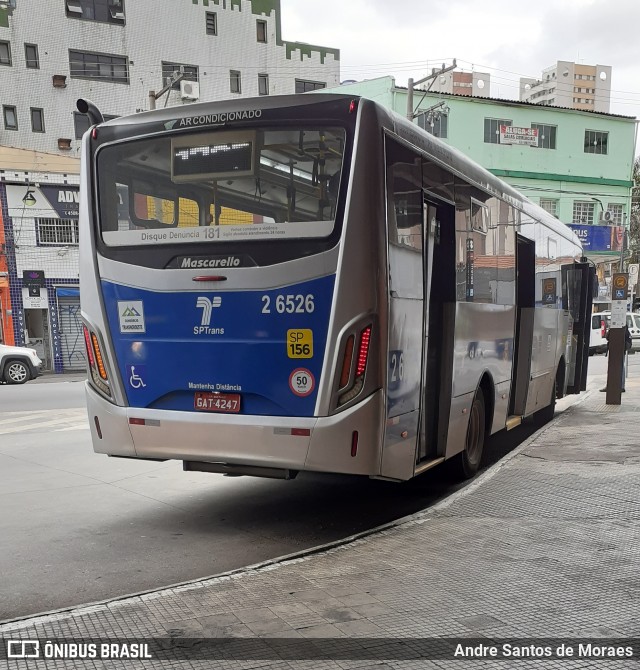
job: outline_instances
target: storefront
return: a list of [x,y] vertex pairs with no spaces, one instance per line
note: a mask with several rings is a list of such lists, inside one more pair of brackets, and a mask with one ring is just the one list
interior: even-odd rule
[[57,373],[83,370],[85,366],[84,349],[81,323],[78,278],[78,219],[79,197],[78,187],[71,185],[62,186],[21,184],[15,185],[0,185],[6,192],[5,229],[7,241],[7,276],[10,289],[13,338],[16,344],[35,348],[43,362],[43,370]]

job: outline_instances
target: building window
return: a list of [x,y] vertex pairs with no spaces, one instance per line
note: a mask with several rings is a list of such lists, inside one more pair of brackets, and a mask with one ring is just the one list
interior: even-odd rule
[[326,82],[321,82],[305,80],[297,79],[295,81],[295,93],[302,93],[315,90],[322,89],[326,88]]
[[540,199],[540,207],[547,212],[557,218],[558,200],[552,199]]
[[512,120],[484,118],[484,143],[493,143],[500,144],[500,126],[512,126]]
[[124,25],[125,21],[124,0],[65,0],[67,17],[80,19]]
[[267,22],[263,20],[257,20],[256,24],[257,30],[257,41],[261,43],[267,43]]
[[30,69],[39,69],[40,66],[39,63],[38,46],[34,44],[26,44],[26,42],[24,46],[25,50],[25,55],[26,67]]
[[259,95],[269,95],[269,78],[268,74],[258,74],[258,89]]
[[573,206],[573,215],[572,222],[576,224],[588,224],[590,225],[594,223],[595,204],[594,202],[574,201]]
[[31,122],[32,132],[38,132],[43,133],[45,132],[44,121],[44,110],[41,108],[34,108],[30,108]]
[[240,71],[232,70],[230,72],[230,93],[241,93],[241,75]]
[[584,140],[584,153],[603,154],[608,154],[608,132],[600,131],[586,130]]
[[206,12],[206,35],[212,35],[217,36],[217,14],[214,12]]
[[10,42],[6,41],[0,41],[0,65],[4,65],[11,66],[12,64],[11,55],[11,51]]
[[70,50],[69,54],[70,62],[70,76],[73,78],[82,78],[115,83],[129,83],[128,64],[126,57],[92,52],[74,51]]
[[[198,66],[188,65],[162,61],[162,79],[165,85],[168,85],[175,75],[184,74],[183,80],[198,82],[199,80],[199,75]],[[180,90],[180,81],[176,81],[172,84],[171,88],[175,90]]]
[[[79,112],[74,112],[74,135],[75,139],[82,139],[84,134],[91,126],[91,124],[88,116]],[[104,114],[104,120],[108,121],[119,117],[116,115],[110,115]]]
[[610,214],[610,224],[620,226],[624,225],[624,205],[620,204],[608,204],[607,210]]
[[79,234],[78,223],[78,219],[37,218],[36,219],[37,244],[40,246],[78,246]]
[[538,141],[537,148],[556,149],[556,140],[557,126],[545,125],[532,123],[530,128],[538,130]]
[[3,105],[4,126],[6,130],[18,130],[17,111],[16,107],[14,106]]
[[436,137],[443,138],[448,138],[448,115],[441,113],[432,116],[428,114],[419,114],[416,119],[419,126]]

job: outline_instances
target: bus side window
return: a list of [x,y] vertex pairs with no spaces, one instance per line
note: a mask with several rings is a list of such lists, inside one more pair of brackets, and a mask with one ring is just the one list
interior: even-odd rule
[[386,166],[387,216],[389,243],[388,251],[389,257],[390,289],[399,297],[423,299],[423,207],[421,159],[416,153],[387,137],[386,142]]

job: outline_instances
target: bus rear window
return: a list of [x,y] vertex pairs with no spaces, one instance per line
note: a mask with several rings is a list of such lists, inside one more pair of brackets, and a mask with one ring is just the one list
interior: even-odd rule
[[345,131],[339,128],[266,129],[206,132],[129,141],[107,146],[99,150],[97,161],[100,231],[105,245],[114,247],[209,242],[279,240],[328,237],[334,229],[337,200],[344,155]]

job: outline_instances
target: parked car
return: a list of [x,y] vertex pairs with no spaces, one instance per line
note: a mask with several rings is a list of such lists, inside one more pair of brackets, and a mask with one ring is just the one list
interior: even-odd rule
[[[589,354],[602,353],[607,350],[607,341],[606,336],[610,326],[611,315],[610,311],[605,311],[592,314],[591,333],[590,337]],[[627,326],[632,338],[632,347],[631,352],[640,351],[640,314],[636,313],[627,312]]]
[[606,336],[608,328],[607,316],[610,320],[610,312],[598,312],[591,315],[591,330],[589,346],[589,356],[598,353],[604,353],[607,349],[607,341]]
[[42,361],[34,349],[0,344],[0,381],[10,384],[22,384],[41,375]]

